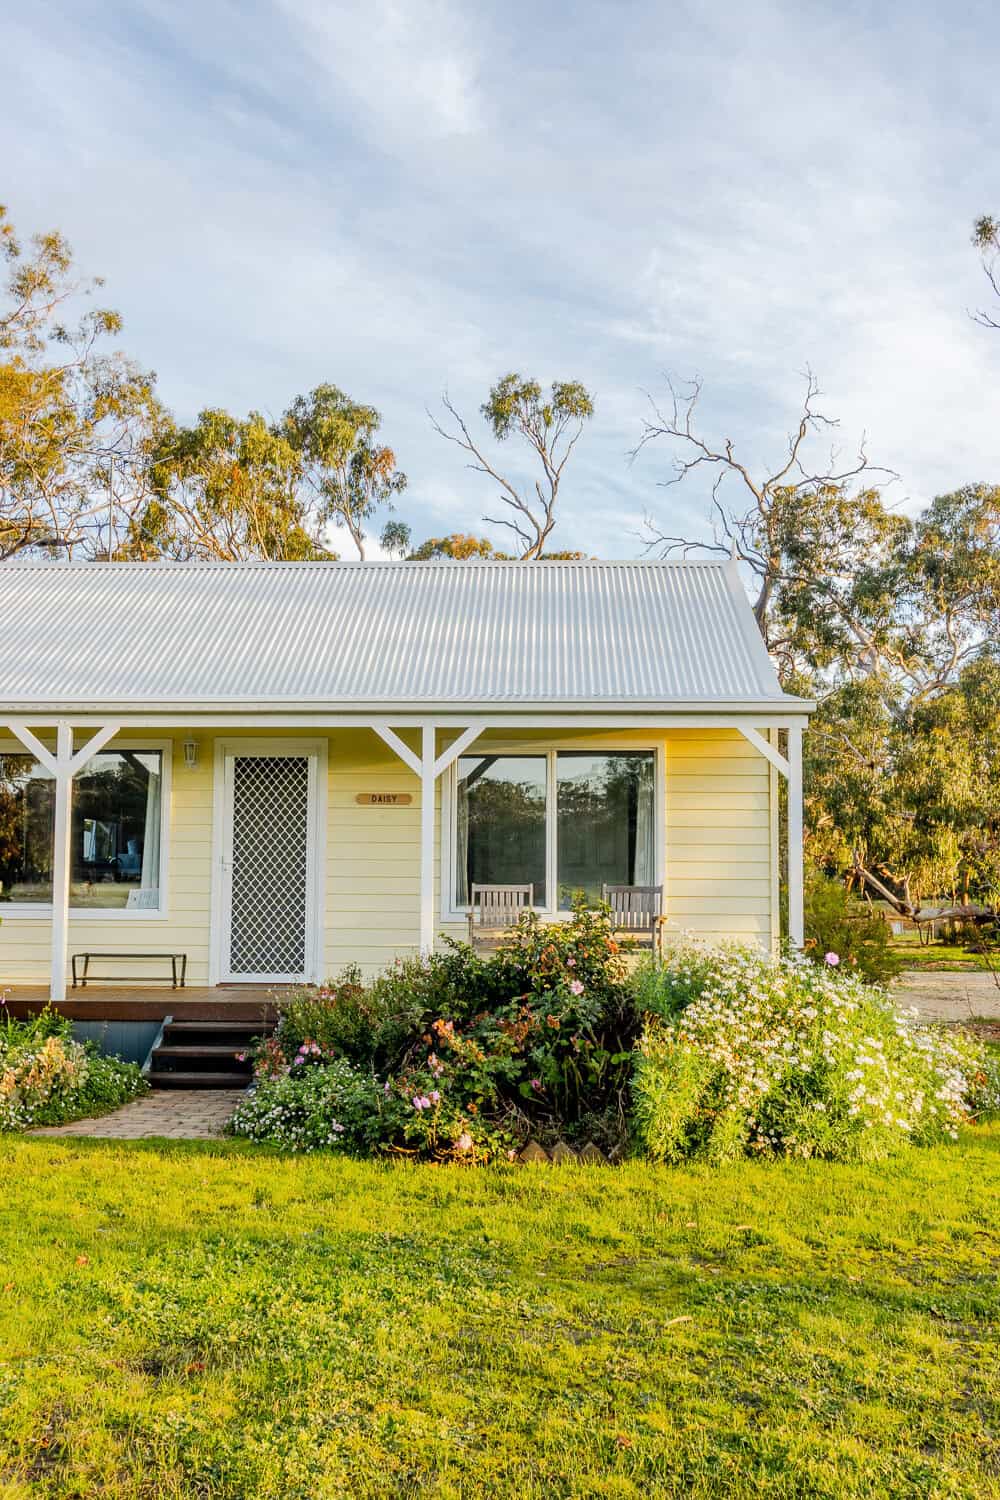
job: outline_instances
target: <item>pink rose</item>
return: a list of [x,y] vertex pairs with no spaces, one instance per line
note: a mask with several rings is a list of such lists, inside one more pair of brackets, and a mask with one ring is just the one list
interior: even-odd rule
[[838,955],[834,952],[830,951],[825,954],[825,963],[831,967],[835,967],[839,965],[840,959]]

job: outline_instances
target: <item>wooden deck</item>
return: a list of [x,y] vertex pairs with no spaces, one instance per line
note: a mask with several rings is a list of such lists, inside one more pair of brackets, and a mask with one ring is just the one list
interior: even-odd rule
[[[225,1020],[255,1022],[275,1019],[275,1002],[284,987],[259,985],[189,986],[175,990],[168,984],[155,985],[100,983],[89,982],[85,989],[69,990],[66,1001],[55,1007],[61,1014],[78,1021],[142,1021],[172,1016],[177,1020]],[[48,1003],[49,994],[47,986],[15,985],[4,990],[8,1012],[18,1019],[36,1013]]]

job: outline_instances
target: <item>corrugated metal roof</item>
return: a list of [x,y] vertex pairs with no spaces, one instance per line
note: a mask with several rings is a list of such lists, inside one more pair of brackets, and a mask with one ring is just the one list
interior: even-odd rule
[[782,695],[734,566],[711,562],[84,564],[45,563],[0,567],[0,704],[10,708],[272,704],[316,706],[421,705],[772,703]]

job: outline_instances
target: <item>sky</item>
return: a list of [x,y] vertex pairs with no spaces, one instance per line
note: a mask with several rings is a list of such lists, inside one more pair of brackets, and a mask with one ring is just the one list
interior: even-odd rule
[[[547,382],[580,379],[594,395],[596,412],[568,466],[553,545],[607,557],[642,556],[644,516],[671,532],[708,536],[710,475],[665,488],[673,455],[662,442],[628,460],[666,375],[702,380],[701,420],[707,436],[730,439],[755,469],[779,464],[810,367],[847,457],[865,433],[870,456],[900,475],[887,494],[908,511],[967,481],[1000,481],[997,395],[1000,339],[969,316],[989,299],[969,233],[974,216],[1000,211],[995,74],[1000,15],[990,4],[884,3],[579,1],[339,0],[130,0],[124,4],[36,0],[5,17],[0,79],[5,145],[0,193],[21,233],[58,226],[72,241],[81,269],[106,277],[105,301],[124,314],[123,348],[157,373],[161,398],[184,421],[207,405],[280,414],[295,395],[329,380],[383,413],[383,434],[410,480],[398,510],[417,539],[462,530],[504,538],[480,523],[496,491],[431,429],[444,391],[473,424],[492,382],[511,369]],[[511,441],[493,452],[520,483],[532,470]]]

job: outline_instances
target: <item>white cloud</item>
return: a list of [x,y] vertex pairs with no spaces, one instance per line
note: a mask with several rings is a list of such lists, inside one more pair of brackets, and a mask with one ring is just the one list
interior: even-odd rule
[[365,125],[375,140],[412,151],[416,141],[476,133],[482,126],[477,77],[479,63],[467,21],[468,9],[442,0],[344,0],[333,6],[321,0],[278,0],[278,10],[299,33],[299,44],[325,76],[326,86],[343,92],[365,116]]
[[[763,462],[777,452],[800,399],[804,365],[814,368],[848,449],[866,429],[872,454],[901,472],[900,495],[922,499],[972,478],[996,478],[995,403],[1000,337],[974,327],[965,311],[983,298],[967,227],[975,213],[999,208],[988,150],[999,17],[970,18],[896,0],[874,12],[792,0],[562,7],[450,0],[280,0],[250,8],[233,0],[150,0],[85,14],[69,0],[41,0],[8,24],[0,74],[8,121],[5,194],[22,229],[60,225],[75,243],[84,268],[107,274],[107,297],[126,314],[126,346],[159,372],[163,397],[186,417],[207,403],[280,411],[293,394],[327,378],[384,411],[384,432],[411,478],[399,510],[418,536],[478,528],[491,492],[431,430],[424,411],[445,390],[473,418],[492,380],[508,368],[584,380],[597,394],[597,415],[567,473],[564,519],[554,541],[616,556],[639,550],[633,533],[647,508],[689,530],[707,513],[707,485],[660,490],[669,455],[654,448],[629,468],[645,402],[664,368],[705,378],[704,419]],[[502,453],[520,478],[529,472],[510,444]]]

